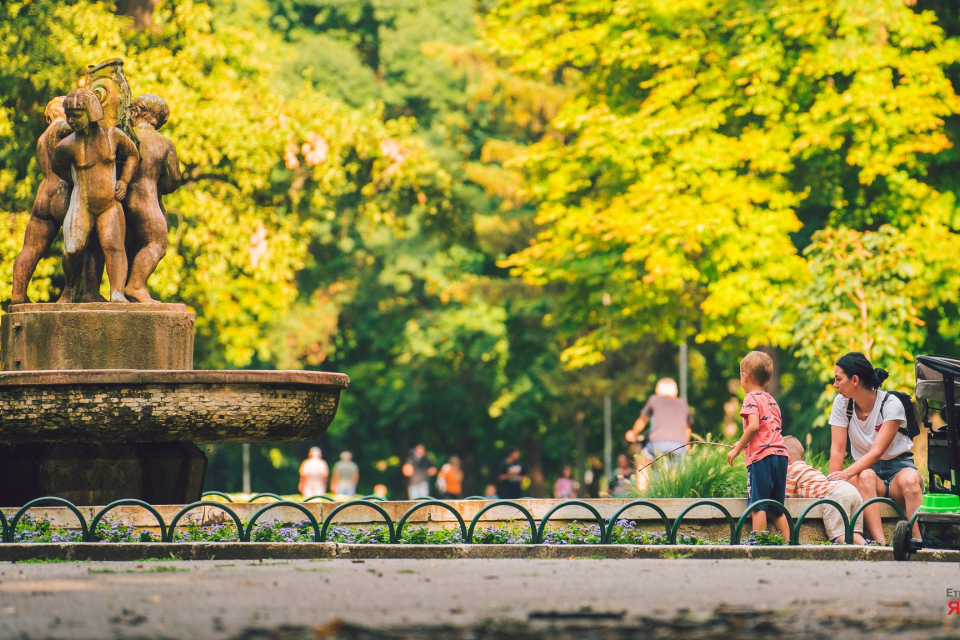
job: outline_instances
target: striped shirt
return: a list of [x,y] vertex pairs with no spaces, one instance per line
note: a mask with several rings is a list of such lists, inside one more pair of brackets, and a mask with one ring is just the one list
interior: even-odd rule
[[808,498],[821,498],[841,484],[843,482],[829,480],[822,472],[801,461],[796,461],[789,465],[787,472],[785,497]]

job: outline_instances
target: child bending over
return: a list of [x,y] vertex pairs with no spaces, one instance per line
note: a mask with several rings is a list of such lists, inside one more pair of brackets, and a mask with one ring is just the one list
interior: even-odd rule
[[[823,473],[803,462],[804,449],[799,440],[791,436],[785,436],[784,440],[788,453],[788,466],[786,482],[786,496],[802,498],[824,498],[832,500],[841,505],[849,518],[855,510],[859,508],[863,501],[858,489],[849,482],[829,480]],[[827,536],[830,540],[841,544],[845,543],[845,534],[843,520],[837,509],[829,505],[822,505],[823,521]],[[862,535],[863,529],[863,518],[860,514],[854,526],[854,542],[859,545],[864,545],[865,541]]]

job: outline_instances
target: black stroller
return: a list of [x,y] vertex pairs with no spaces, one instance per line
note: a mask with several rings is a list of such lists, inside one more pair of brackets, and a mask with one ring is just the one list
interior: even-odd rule
[[[960,473],[960,374],[960,359],[941,356],[922,355],[917,357],[916,372],[916,410],[921,423],[927,428],[929,487],[917,514],[906,514],[919,524],[921,538],[912,538],[913,521],[901,521],[897,524],[893,539],[893,552],[896,560],[907,560],[911,554],[923,548],[960,550],[960,488],[957,478]],[[942,427],[933,430],[930,416],[938,409],[945,423]]]

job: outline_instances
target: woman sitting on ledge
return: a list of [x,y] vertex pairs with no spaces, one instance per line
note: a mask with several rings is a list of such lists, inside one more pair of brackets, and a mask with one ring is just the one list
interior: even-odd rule
[[[829,469],[830,480],[846,480],[855,485],[865,501],[877,497],[889,497],[899,504],[909,518],[920,505],[922,497],[922,479],[915,464],[911,450],[914,443],[899,429],[907,423],[904,407],[897,397],[878,389],[889,374],[884,370],[873,366],[862,353],[852,352],[841,357],[836,364],[834,386],[838,391],[829,420],[832,440]],[[882,543],[886,541],[881,522],[879,505],[873,505],[864,510],[864,521],[869,537]],[[848,434],[854,463],[843,470]],[[919,531],[915,525],[914,536],[919,538]]]

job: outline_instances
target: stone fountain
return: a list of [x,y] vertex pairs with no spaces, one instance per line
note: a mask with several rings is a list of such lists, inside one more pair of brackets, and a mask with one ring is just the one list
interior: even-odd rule
[[[155,95],[132,97],[119,58],[88,67],[81,88],[51,102],[46,114],[49,126],[37,145],[43,176],[23,245],[15,263],[12,301],[0,324],[0,506],[18,506],[41,496],[59,496],[79,505],[102,505],[123,498],[138,498],[154,504],[181,504],[200,500],[207,462],[197,443],[277,443],[315,438],[326,430],[336,414],[340,393],[350,382],[344,374],[298,371],[193,371],[194,315],[183,304],[166,304],[152,300],[145,284],[166,251],[167,223],[160,198],[178,187],[181,176],[174,146],[158,132],[170,113],[164,101]],[[27,285],[39,260],[63,227],[66,289],[57,304],[31,304],[26,298]],[[98,294],[104,268],[110,285],[110,301]]]

